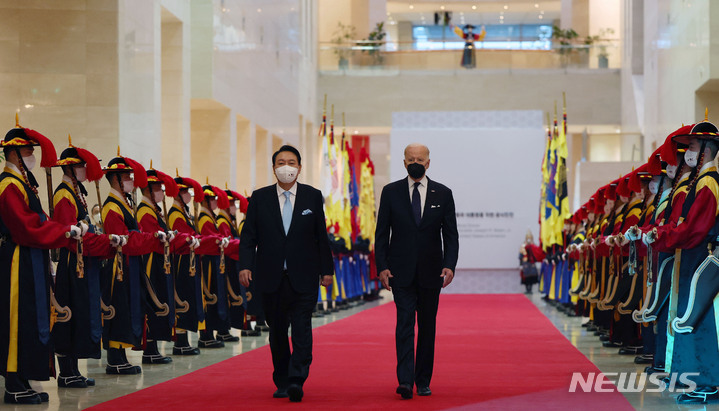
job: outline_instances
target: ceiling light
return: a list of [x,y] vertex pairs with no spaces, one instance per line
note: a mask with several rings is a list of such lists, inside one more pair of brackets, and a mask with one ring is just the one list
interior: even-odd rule
[[534,6],[535,8],[539,8],[539,4],[537,3],[535,3]]
[[440,8],[441,10],[445,10],[445,6],[441,6]]
[[504,5],[504,9],[506,10],[510,7],[508,5]]
[[475,6],[474,4],[472,7],[473,10],[476,10],[477,8],[476,4]]
[[543,19],[543,15],[539,15],[538,17],[539,19]]
[[414,7],[411,3],[409,6],[409,9],[414,9]]

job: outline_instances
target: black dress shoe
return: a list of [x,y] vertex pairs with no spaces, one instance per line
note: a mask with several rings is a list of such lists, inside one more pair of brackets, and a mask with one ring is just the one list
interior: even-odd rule
[[8,404],[40,404],[42,401],[38,393],[32,390],[28,390],[20,392],[8,392],[6,389],[4,396],[4,402]]
[[288,398],[289,396],[286,389],[277,389],[273,394],[273,398]]
[[256,329],[262,332],[268,332],[270,331],[270,327],[269,326],[265,324],[260,324],[262,325],[256,325]]
[[217,336],[217,340],[219,340],[225,342],[237,342],[239,341],[239,337],[229,334],[230,333],[224,334],[219,334],[218,332]]
[[402,384],[397,387],[396,392],[397,394],[401,395],[402,399],[411,399],[413,398],[413,394],[412,389],[409,385]]
[[81,376],[72,376],[66,377],[60,376],[57,378],[58,388],[87,388],[87,384],[85,379]]
[[611,337],[608,335],[600,335],[599,338],[599,340],[603,342],[605,341],[609,341]]
[[291,402],[301,402],[303,397],[303,390],[301,386],[297,384],[290,384],[287,389],[287,393]]
[[430,388],[428,387],[417,387],[417,392],[418,396],[429,396],[432,394]]
[[719,400],[719,391],[714,387],[699,387],[692,392],[679,395],[676,400],[677,404],[705,404],[710,402],[714,402]]
[[163,356],[160,354],[153,354],[149,355],[143,354],[142,359],[142,363],[145,364],[168,364],[172,362],[172,358],[170,357]]
[[141,373],[141,367],[137,366],[133,366],[133,365],[129,363],[116,365],[108,364],[106,367],[106,374],[115,375],[133,375]]
[[606,341],[602,343],[603,347],[612,348],[618,348],[623,346],[623,344],[619,342]]
[[263,333],[259,330],[254,330],[251,329],[247,330],[242,330],[241,332],[241,336],[245,337],[246,336],[252,337],[261,336],[262,334]]
[[189,346],[181,347],[174,346],[173,349],[173,355],[198,355],[201,353],[200,352],[199,348]]
[[209,340],[205,341],[203,340],[199,340],[197,345],[201,348],[220,348],[224,347],[224,343],[223,341],[215,340]]

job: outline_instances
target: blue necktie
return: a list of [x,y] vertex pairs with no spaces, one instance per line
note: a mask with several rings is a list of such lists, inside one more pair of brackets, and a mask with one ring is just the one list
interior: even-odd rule
[[412,207],[415,220],[416,224],[419,225],[421,220],[421,201],[420,194],[418,188],[421,182],[414,182],[414,188],[412,198]]
[[289,230],[292,218],[292,205],[290,199],[290,195],[291,195],[290,191],[286,191],[282,194],[285,196],[285,201],[283,207],[282,217],[285,234],[287,234]]

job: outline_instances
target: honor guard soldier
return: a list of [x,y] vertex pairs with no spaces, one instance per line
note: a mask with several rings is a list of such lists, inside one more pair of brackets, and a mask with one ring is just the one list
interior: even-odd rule
[[[172,341],[175,324],[175,289],[172,265],[172,255],[176,252],[189,251],[188,234],[183,233],[176,236],[174,231],[169,231],[165,219],[166,210],[165,199],[165,193],[172,198],[180,192],[174,180],[168,175],[152,168],[152,163],[150,168],[147,172],[148,180],[148,185],[142,189],[143,198],[137,208],[137,220],[141,231],[147,233],[163,232],[167,233],[167,241],[162,244],[156,244],[156,248],[144,257],[144,266],[147,280],[146,289],[149,297],[146,305],[147,325],[144,351],[142,360],[144,364],[164,364],[172,362],[171,358],[160,354],[157,345],[157,341]],[[157,205],[162,203],[162,209]]]
[[[121,239],[118,235],[98,235],[94,233],[94,226],[90,225],[90,232],[80,240],[71,242],[70,246],[60,249],[55,282],[55,298],[61,306],[67,306],[71,309],[72,315],[69,321],[55,323],[52,331],[54,344],[60,370],[58,386],[62,388],[84,388],[95,385],[94,379],[83,377],[78,370],[78,358],[101,358],[102,317],[101,302],[100,275],[102,260],[111,257],[115,246],[120,245]],[[89,224],[89,219],[86,198],[87,192],[82,182],[86,181],[97,182],[104,176],[101,165],[95,156],[89,151],[73,146],[71,140],[69,147],[63,151],[56,165],[62,169],[63,175],[62,181],[55,190],[53,198],[53,220],[64,225]]]
[[143,288],[145,287],[144,272],[141,256],[162,246],[166,238],[165,232],[146,233],[140,232],[133,207],[135,203],[130,196],[136,187],[145,187],[148,183],[145,169],[137,162],[129,158],[121,156],[118,148],[118,156],[110,161],[105,169],[107,179],[111,187],[110,193],[103,205],[102,212],[103,227],[106,233],[120,235],[127,239],[117,248],[115,257],[105,267],[103,290],[105,301],[109,301],[114,310],[114,317],[105,319],[103,333],[103,343],[107,351],[107,361],[106,374],[141,374],[141,367],[130,364],[125,353],[126,348],[141,347],[145,327],[144,294]]
[[[216,218],[213,210],[229,207],[229,201],[224,191],[208,183],[202,187],[204,195],[198,218],[198,230],[201,235],[221,237],[218,245],[220,252],[220,256],[206,255],[202,257],[202,285],[205,298],[205,317],[206,321],[205,330],[200,332],[199,348],[214,348],[225,347],[222,337],[216,338],[214,332],[229,330],[230,323],[227,290],[227,284],[225,272],[226,266],[225,249],[230,245],[230,239],[223,237],[218,230]],[[238,240],[232,240],[236,249]]]
[[[54,372],[49,364],[54,363],[51,339],[51,329],[52,325],[51,304],[55,300],[50,291],[52,284],[49,249],[67,247],[76,239],[82,236],[84,227],[50,221],[42,208],[37,192],[37,182],[31,171],[35,165],[34,146],[40,146],[42,151],[41,167],[52,167],[57,161],[56,152],[51,142],[38,132],[17,125],[6,134],[2,144],[6,165],[0,177],[0,291],[0,305],[3,309],[0,318],[0,370],[5,379],[4,403],[13,404],[37,404],[48,401],[48,393],[33,391],[28,380],[46,381]],[[58,322],[70,317],[69,308],[56,306]]]
[[[245,299],[246,295],[246,289],[240,284],[239,275],[239,266],[236,260],[230,258],[225,261],[225,266],[230,315],[230,324],[232,328],[243,330],[245,325],[247,303]],[[248,202],[243,196],[232,190],[226,189],[225,192],[228,198],[228,208],[218,210],[217,219],[218,230],[222,236],[234,239],[239,240],[239,230],[236,217],[238,209],[236,203]],[[218,338],[226,342],[231,341],[239,341],[238,337],[230,335],[229,330],[218,330]]]
[[176,338],[173,350],[173,355],[200,355],[200,349],[189,345],[188,331],[197,332],[204,329],[205,325],[204,298],[203,300],[201,255],[210,254],[219,254],[216,242],[220,240],[220,236],[199,236],[196,228],[195,219],[192,215],[189,207],[194,199],[195,210],[201,204],[204,198],[202,187],[198,182],[190,178],[177,176],[175,180],[179,190],[168,213],[168,224],[171,230],[193,236],[193,242],[187,251],[179,251],[174,255],[175,277],[175,285],[177,293],[178,303],[176,327]]
[[689,145],[683,159],[691,171],[687,192],[677,224],[666,224],[647,234],[646,241],[662,251],[675,253],[675,267],[672,277],[669,304],[668,337],[666,361],[666,371],[672,373],[699,372],[691,378],[697,385],[696,390],[677,396],[677,403],[683,404],[702,403],[719,400],[719,356],[716,320],[719,316],[712,305],[716,292],[716,257],[711,254],[707,257],[707,249],[711,252],[716,247],[719,224],[716,213],[719,208],[719,175],[714,161],[719,150],[719,130],[706,120],[693,126],[689,133],[672,137],[675,141]]

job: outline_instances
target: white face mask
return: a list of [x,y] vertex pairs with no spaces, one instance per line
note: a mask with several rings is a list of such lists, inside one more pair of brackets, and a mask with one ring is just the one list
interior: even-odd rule
[[75,171],[75,176],[78,182],[83,182],[87,180],[86,173],[86,167],[77,167],[79,168],[75,168],[74,173]]
[[298,173],[299,169],[288,165],[284,165],[275,169],[275,173],[279,182],[287,184],[294,182],[297,178]]
[[649,183],[648,186],[649,190],[652,194],[656,194],[658,193],[659,185],[659,181],[658,177],[654,177]]
[[133,191],[134,187],[134,182],[131,180],[127,181],[123,181],[122,184],[123,191],[126,193],[130,193]]
[[28,171],[32,170],[35,167],[36,161],[34,154],[26,157],[22,157],[24,163]]
[[690,167],[696,167],[697,165],[698,160],[699,152],[688,150],[684,153],[684,159],[686,164]]
[[187,205],[189,205],[192,199],[192,194],[189,193],[189,191],[181,194],[182,201]]
[[666,173],[669,178],[672,179],[676,177],[676,174],[678,166],[676,165],[667,165],[666,168]]

